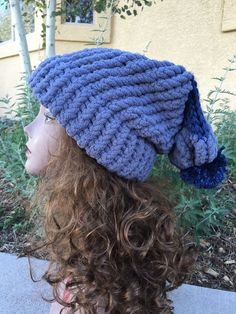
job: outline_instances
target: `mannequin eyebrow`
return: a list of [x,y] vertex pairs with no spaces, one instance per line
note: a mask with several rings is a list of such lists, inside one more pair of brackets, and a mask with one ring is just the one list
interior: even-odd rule
[[50,112],[45,110],[43,113],[45,115],[51,116]]
[[51,112],[47,109],[46,108],[44,112],[47,113],[51,114]]
[[47,107],[44,111],[45,114],[48,114],[53,117],[53,116]]
[[43,116],[46,116],[52,120],[55,120],[55,118],[49,110],[49,109],[42,105],[40,105],[40,110]]

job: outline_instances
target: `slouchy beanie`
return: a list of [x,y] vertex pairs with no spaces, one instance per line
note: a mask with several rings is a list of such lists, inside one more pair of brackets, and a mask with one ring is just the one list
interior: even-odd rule
[[197,84],[193,74],[180,65],[167,61],[158,61],[137,53],[110,48],[86,48],[79,51],[50,57],[43,61],[30,75],[28,83],[33,96],[50,111],[57,121],[87,154],[110,171],[126,179],[135,179],[142,182],[147,178],[159,154],[168,154],[169,161],[179,169],[182,180],[199,188],[215,188],[224,178],[224,174],[227,173],[225,156],[221,153],[225,146],[218,149],[217,144],[211,125],[207,123],[201,108]]

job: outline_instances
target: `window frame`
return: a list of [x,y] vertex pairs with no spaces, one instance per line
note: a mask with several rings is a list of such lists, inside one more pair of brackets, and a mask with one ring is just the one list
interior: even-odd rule
[[[95,35],[92,33],[94,29],[99,29],[99,24],[105,25],[105,21],[104,17],[108,18],[106,30],[103,33],[104,43],[110,43],[111,39],[111,19],[109,19],[109,15],[111,11],[111,8],[107,8],[105,12],[97,13],[94,9],[93,14],[93,18],[94,24],[84,23],[62,23],[62,16],[56,16],[56,21],[57,29],[56,27],[55,37],[56,41],[65,41],[88,42],[93,42],[95,41],[91,38]],[[62,1],[60,0],[57,2],[61,5]],[[97,34],[100,32],[93,32]]]
[[231,31],[235,31],[236,29],[236,0],[224,0],[223,5],[222,20],[221,31],[224,32]]
[[[43,40],[40,35],[41,33],[42,16],[38,16],[35,12],[34,17],[34,32],[26,34],[26,38],[29,52],[37,50],[42,49],[43,44]],[[19,47],[16,38],[12,39],[0,43],[0,59],[17,55],[19,54]],[[13,36],[13,31],[12,33],[12,38]]]

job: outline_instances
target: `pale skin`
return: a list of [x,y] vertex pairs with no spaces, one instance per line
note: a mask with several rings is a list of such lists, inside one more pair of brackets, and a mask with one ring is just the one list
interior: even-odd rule
[[[51,306],[50,309],[50,310],[49,314],[59,314],[62,308],[64,308],[62,305],[57,302],[54,301]],[[65,285],[63,282],[63,288],[60,284],[59,292],[60,290],[60,297],[62,298],[65,287]],[[78,310],[74,313],[77,314],[84,314],[84,312],[81,308],[81,310]],[[68,308],[66,308],[62,311],[62,314],[67,314],[68,312]],[[69,301],[68,299],[67,303]]]
[[[59,131],[61,127],[57,122],[52,116],[48,109],[41,104],[38,114],[33,121],[24,127],[24,131],[28,138],[28,140],[26,144],[30,151],[31,152],[27,151],[26,154],[27,159],[25,163],[25,168],[26,172],[30,174],[35,176],[39,175],[41,171],[47,164],[49,157],[49,151],[55,154],[57,147]],[[50,309],[50,314],[59,314],[61,309],[64,308],[58,302],[53,302]],[[64,288],[60,287],[61,295],[62,296]],[[76,314],[80,314],[83,312],[77,311]],[[66,313],[65,309],[62,313]]]
[[[43,168],[47,165],[49,158],[49,150],[52,154],[56,153],[58,142],[59,132],[61,127],[55,119],[47,108],[40,104],[40,108],[38,114],[33,121],[24,127],[24,131],[28,138],[26,145],[31,152],[27,151],[26,154],[27,159],[25,163],[25,168],[26,172],[30,174],[35,176],[39,175]],[[63,306],[58,303],[54,301],[51,306],[49,314],[59,314]],[[61,298],[62,298],[65,287],[65,283],[63,282],[59,289]],[[75,312],[75,314],[84,314],[84,310],[80,309]],[[99,311],[98,309],[98,314],[105,314],[103,306]],[[68,313],[68,308],[61,313],[64,314]]]
[[25,165],[25,170],[30,174],[38,176],[45,165],[46,167],[48,160],[49,156],[49,152],[54,153],[57,147],[57,140],[59,133],[60,126],[53,117],[47,108],[40,104],[40,109],[37,115],[33,121],[24,127],[24,131],[28,137],[28,140],[26,144],[30,151],[31,152],[27,151],[26,154],[27,159]]

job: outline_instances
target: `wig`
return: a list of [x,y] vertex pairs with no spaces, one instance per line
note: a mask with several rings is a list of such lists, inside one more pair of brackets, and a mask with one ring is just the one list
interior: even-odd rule
[[[185,246],[182,228],[178,226],[177,218],[167,197],[162,193],[157,180],[150,179],[144,182],[125,179],[109,171],[85,153],[87,152],[78,146],[75,140],[68,136],[62,127],[58,147],[58,151],[51,155],[48,163],[39,178],[31,208],[36,206],[39,210],[44,234],[39,246],[32,240],[31,250],[27,254],[45,247],[49,257],[49,267],[42,277],[52,286],[54,300],[63,306],[61,313],[74,313],[81,308],[84,314],[99,313],[100,299],[104,302],[104,313],[117,314],[140,314],[173,313],[172,300],[168,299],[167,293],[181,285],[190,273],[198,255],[198,250],[194,243]],[[65,285],[72,296],[66,303],[61,297],[59,291],[60,284],[68,277],[72,279]]]

